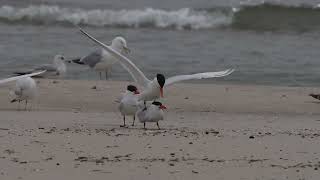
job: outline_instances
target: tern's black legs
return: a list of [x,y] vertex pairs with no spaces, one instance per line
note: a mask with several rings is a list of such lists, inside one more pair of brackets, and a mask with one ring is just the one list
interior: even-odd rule
[[125,114],[123,117],[123,123],[125,124],[121,125],[119,126],[121,127],[126,127],[125,118]]
[[133,121],[132,126],[134,126],[135,120],[135,114],[133,117]]

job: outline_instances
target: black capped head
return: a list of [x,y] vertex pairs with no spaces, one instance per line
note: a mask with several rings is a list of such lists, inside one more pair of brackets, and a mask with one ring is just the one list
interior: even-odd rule
[[159,106],[163,105],[161,104],[163,103],[156,101],[155,101],[151,103],[154,105]]
[[163,109],[161,110],[166,109],[167,109],[166,106],[162,105],[162,103],[157,101],[153,101],[155,102],[152,102],[152,104],[159,107],[159,109]]
[[127,88],[128,91],[133,92],[137,91],[137,90],[136,86],[132,85],[128,85]]
[[165,79],[164,75],[160,74],[157,74],[157,80],[161,88],[163,88],[163,87],[165,83]]

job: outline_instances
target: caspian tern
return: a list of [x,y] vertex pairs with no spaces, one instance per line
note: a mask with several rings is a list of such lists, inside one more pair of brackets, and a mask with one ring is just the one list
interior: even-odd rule
[[126,127],[125,118],[127,116],[133,116],[133,121],[132,126],[134,126],[135,119],[135,115],[138,109],[139,104],[138,97],[139,92],[135,85],[128,85],[127,88],[126,92],[124,93],[122,98],[120,102],[119,109],[121,113],[123,116],[123,126],[119,126],[122,127]]
[[156,101],[153,102],[148,107],[140,108],[137,112],[137,117],[138,117],[140,122],[143,123],[144,123],[144,128],[145,130],[145,126],[146,122],[156,122],[158,129],[160,129],[158,121],[165,119],[164,118],[164,114],[163,110],[167,108],[160,102]]
[[138,100],[151,101],[160,98],[158,97],[163,97],[163,88],[178,82],[188,80],[200,79],[220,77],[226,76],[232,73],[235,69],[228,69],[223,71],[213,72],[207,72],[188,75],[181,75],[175,76],[165,79],[164,74],[157,74],[155,78],[152,80],[147,79],[143,73],[132,61],[115,50],[96,39],[81,28],[79,27],[80,31],[89,38],[107,51],[119,60],[120,64],[129,72],[132,77],[138,84],[144,88],[144,90],[139,96]]
[[45,70],[46,72],[42,74],[41,73],[41,77],[55,77],[62,76],[62,77],[66,74],[67,68],[65,62],[65,61],[70,62],[66,60],[64,56],[60,55],[55,55],[53,60],[52,64],[45,64],[38,66],[37,65],[34,69],[26,71],[22,71],[14,72],[14,74],[20,75],[29,74],[34,72],[41,71]]
[[[86,65],[98,72],[99,72],[100,78],[101,81],[102,77],[102,72],[105,72],[106,79],[108,79],[108,75],[111,69],[112,65],[116,62],[117,62],[117,59],[107,51],[103,49],[98,49],[100,50],[95,51],[84,57],[72,60],[75,63],[83,65]],[[130,53],[130,49],[127,47],[127,43],[125,39],[124,38],[119,36],[113,39],[111,44],[110,46],[118,52],[124,53],[126,54]]]

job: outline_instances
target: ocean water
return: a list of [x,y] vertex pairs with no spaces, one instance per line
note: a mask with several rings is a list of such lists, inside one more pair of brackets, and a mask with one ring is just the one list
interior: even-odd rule
[[[255,84],[287,86],[320,86],[320,9],[316,1],[311,0],[277,1],[201,0],[132,0],[128,1],[110,0],[106,1],[94,0],[0,0],[0,77],[9,77],[13,71],[32,67],[37,64],[50,63],[55,54],[62,54],[69,58],[80,57],[98,48],[95,44],[79,33],[74,24],[80,25],[95,37],[108,44],[116,36],[120,35],[125,37],[129,46],[132,51],[129,57],[148,77],[152,77],[159,72],[163,72],[167,77],[178,74],[187,74],[208,71],[216,71],[228,68],[236,68],[235,72],[230,76],[218,79],[204,80],[200,82],[207,83]],[[76,64],[68,64],[67,79],[99,79],[96,73]],[[115,65],[112,70],[111,80],[131,80],[129,74],[119,65]]]

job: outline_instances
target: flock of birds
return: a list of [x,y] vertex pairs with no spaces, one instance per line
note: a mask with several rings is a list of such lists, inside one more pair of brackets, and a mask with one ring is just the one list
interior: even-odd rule
[[128,127],[126,124],[126,116],[132,116],[133,118],[132,126],[134,127],[135,117],[138,117],[139,121],[144,124],[144,129],[147,122],[155,122],[160,130],[158,121],[165,119],[163,110],[167,108],[158,100],[163,96],[164,88],[181,81],[190,80],[221,77],[229,75],[235,70],[233,69],[228,69],[223,71],[199,73],[188,75],[179,75],[167,78],[161,73],[156,74],[153,79],[148,79],[140,69],[129,59],[124,55],[130,53],[126,40],[122,37],[118,37],[114,38],[110,46],[106,45],[93,37],[81,28],[78,27],[81,33],[86,36],[102,48],[84,57],[70,60],[66,60],[62,55],[57,55],[55,56],[52,64],[43,65],[27,71],[14,72],[19,76],[11,77],[6,79],[0,80],[0,84],[6,83],[12,81],[16,81],[16,87],[9,93],[15,97],[11,102],[19,102],[19,109],[20,107],[20,102],[25,101],[25,109],[27,109],[28,101],[34,99],[37,93],[37,87],[36,83],[32,77],[65,76],[67,69],[65,62],[74,63],[88,66],[96,71],[100,73],[100,79],[102,79],[102,73],[105,73],[106,79],[108,79],[111,67],[114,63],[119,62],[129,73],[137,84],[141,87],[141,92],[135,85],[128,85],[120,101],[119,110],[123,117],[123,125],[120,127]]

